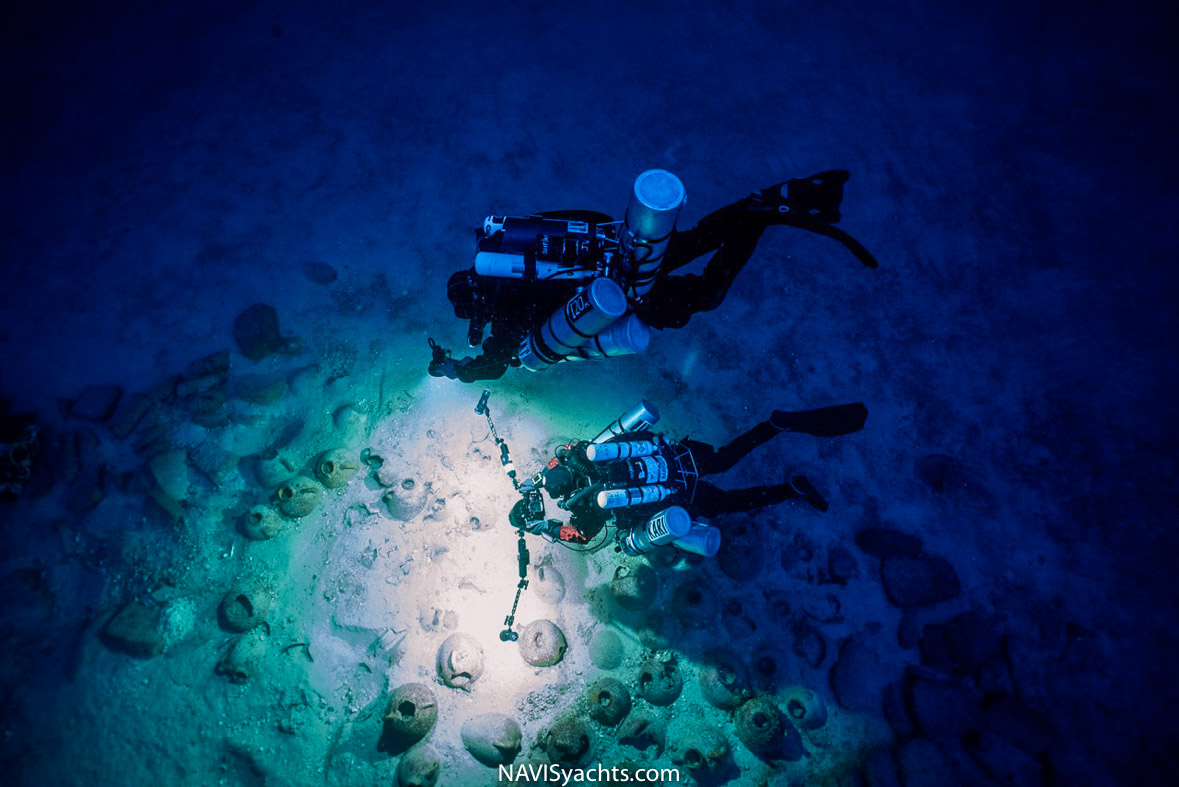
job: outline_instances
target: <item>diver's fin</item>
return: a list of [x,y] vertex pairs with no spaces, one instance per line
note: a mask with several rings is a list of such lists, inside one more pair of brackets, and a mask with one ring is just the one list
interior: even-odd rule
[[821,437],[831,437],[853,433],[863,428],[868,412],[863,402],[826,407],[807,411],[774,411],[770,420],[771,424],[780,430],[808,434]]
[[832,226],[841,220],[840,208],[843,195],[843,187],[850,177],[847,171],[833,169],[804,178],[792,179],[756,192],[749,198],[746,210],[754,214],[760,214],[767,223],[774,225],[789,226],[805,230],[831,238],[842,244],[866,267],[875,269],[879,265],[865,247],[844,231]]
[[842,218],[839,210],[843,195],[843,186],[850,177],[848,171],[835,170],[822,172],[805,178],[792,179],[756,192],[750,198],[750,212],[769,214],[765,217],[771,223],[814,223],[829,224],[838,222]]
[[867,249],[849,234],[838,228],[825,224],[784,220],[777,223],[781,225],[795,227],[834,239],[843,245],[866,267],[874,269],[878,267],[878,263]]

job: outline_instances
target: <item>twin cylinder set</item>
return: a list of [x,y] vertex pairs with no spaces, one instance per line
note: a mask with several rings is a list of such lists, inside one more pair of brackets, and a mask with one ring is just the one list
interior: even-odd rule
[[[661,445],[653,441],[602,442],[613,437],[648,429],[659,420],[658,412],[651,403],[643,400],[600,432],[586,450],[587,460],[597,463],[612,462],[618,475],[607,480],[624,483],[644,482],[637,486],[623,486],[600,491],[595,501],[601,509],[610,509],[661,502],[675,491],[662,483],[668,480],[670,472],[667,459],[661,455]],[[633,555],[649,552],[660,546],[668,545],[708,557],[714,557],[721,544],[720,530],[712,526],[692,520],[688,511],[680,505],[673,505],[653,515],[646,523],[631,530],[620,541],[623,551]]]

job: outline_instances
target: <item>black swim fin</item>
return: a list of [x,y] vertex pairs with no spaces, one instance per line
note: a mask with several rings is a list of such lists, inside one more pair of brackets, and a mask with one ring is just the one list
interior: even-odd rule
[[807,178],[794,179],[758,191],[750,198],[747,210],[753,214],[763,214],[767,223],[798,228],[831,238],[845,246],[866,268],[878,268],[878,263],[867,249],[848,233],[832,225],[841,220],[840,207],[843,196],[843,188],[849,178],[849,172],[841,170],[820,172]]
[[868,412],[863,402],[826,407],[813,410],[792,412],[788,411],[774,411],[770,420],[771,424],[780,430],[807,434],[823,437],[831,437],[853,433],[863,428]]
[[792,179],[756,192],[750,198],[749,212],[754,214],[765,213],[770,223],[788,222],[793,223],[812,223],[829,224],[836,223],[841,219],[840,208],[843,196],[843,187],[849,177],[849,173],[841,170],[824,171],[805,178]]

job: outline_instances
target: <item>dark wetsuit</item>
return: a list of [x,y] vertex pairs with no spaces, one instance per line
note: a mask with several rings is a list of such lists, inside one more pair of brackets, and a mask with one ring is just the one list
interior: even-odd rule
[[[674,504],[686,507],[693,516],[712,518],[725,514],[759,509],[793,499],[804,499],[815,508],[826,511],[827,503],[805,477],[786,478],[782,483],[727,490],[700,479],[705,476],[727,472],[754,450],[782,432],[798,432],[827,438],[852,433],[863,427],[868,411],[861,402],[796,412],[779,411],[720,448],[691,439],[671,443],[650,431],[632,432],[613,438],[606,443],[654,442],[658,447],[655,455],[621,458],[595,463],[586,458],[587,441],[560,447],[547,468],[539,474],[539,486],[571,512],[570,530],[561,529],[561,540],[592,540],[613,516],[620,531],[644,524],[651,516]],[[673,493],[656,501],[604,510],[596,503],[598,491],[650,485],[663,486]],[[520,504],[513,510],[514,526],[523,527]]]

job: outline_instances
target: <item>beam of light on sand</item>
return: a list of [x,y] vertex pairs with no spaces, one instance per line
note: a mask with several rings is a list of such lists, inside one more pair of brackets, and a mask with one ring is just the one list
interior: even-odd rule
[[[417,468],[432,490],[431,500],[446,500],[443,511],[425,514],[405,523],[381,523],[396,550],[384,571],[364,575],[368,587],[364,599],[391,612],[390,628],[405,633],[388,676],[390,685],[413,681],[434,682],[438,646],[450,633],[461,632],[475,638],[483,648],[486,670],[468,693],[439,686],[437,690],[469,712],[511,712],[524,696],[563,678],[564,669],[537,670],[523,661],[517,644],[499,640],[517,585],[516,535],[507,522],[507,513],[517,497],[482,418],[473,412],[479,389],[430,378],[409,391],[413,403],[405,413],[377,426],[371,440],[375,452]],[[511,444],[523,476],[530,472],[534,447],[543,449],[550,437],[548,424],[504,394],[495,410],[497,425]],[[526,590],[517,612],[518,625],[543,617],[559,617]],[[420,619],[431,610],[454,611],[457,622],[453,629],[425,631]],[[529,546],[539,555],[546,547],[535,540]],[[326,683],[334,682],[330,675],[320,675]],[[332,670],[338,682],[340,670]]]

